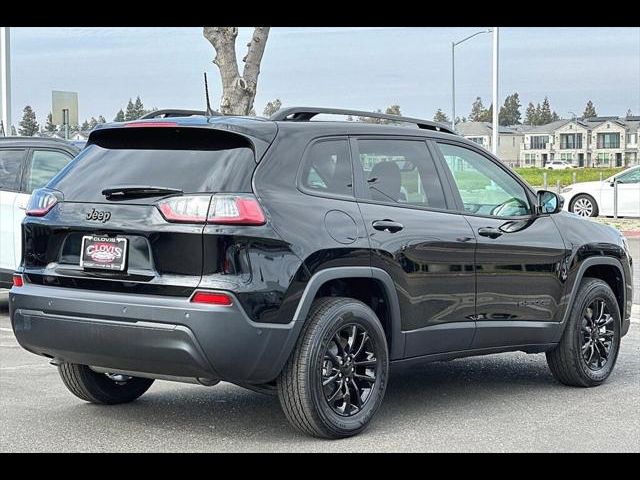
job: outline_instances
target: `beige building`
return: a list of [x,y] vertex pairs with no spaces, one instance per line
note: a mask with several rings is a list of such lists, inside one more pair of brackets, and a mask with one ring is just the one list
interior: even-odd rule
[[[523,138],[522,133],[513,128],[500,126],[498,134],[498,156],[502,161],[511,166],[517,166],[519,159],[519,154]],[[492,142],[493,130],[491,122],[464,122],[456,125],[457,132],[464,137],[482,146],[489,151],[492,151]]]
[[[543,167],[553,160],[561,160],[579,167],[622,167],[640,164],[640,116],[621,119],[617,117],[595,117],[587,119],[560,120],[544,125],[536,126],[522,125],[511,127],[500,127],[499,138],[498,157],[511,166],[520,166]],[[455,125],[458,133],[491,151],[492,127],[490,122],[466,122]]]

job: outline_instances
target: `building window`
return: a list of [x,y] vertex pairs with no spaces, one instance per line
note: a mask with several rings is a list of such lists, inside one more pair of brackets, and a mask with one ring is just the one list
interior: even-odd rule
[[633,133],[629,133],[628,135],[627,133],[627,144],[632,144],[632,145],[637,143],[637,134]]
[[607,164],[608,166],[610,158],[609,153],[598,153],[596,157],[596,164],[599,165]]
[[582,149],[582,134],[560,134],[560,149]]
[[484,138],[482,137],[468,137],[469,140],[479,145],[483,146],[484,144]]
[[571,162],[573,159],[573,154],[571,153],[562,153],[561,152],[560,157],[562,161]]
[[524,155],[525,165],[535,165],[536,154],[526,154]]
[[533,149],[546,149],[549,141],[548,139],[548,135],[541,135],[539,136],[531,136],[530,139],[530,148]]
[[597,133],[597,148],[620,148],[620,133]]

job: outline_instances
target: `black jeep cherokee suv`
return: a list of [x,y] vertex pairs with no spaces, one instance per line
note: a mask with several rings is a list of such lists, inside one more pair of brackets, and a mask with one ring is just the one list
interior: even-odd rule
[[[294,107],[278,112],[270,119],[194,116],[106,125],[92,132],[85,150],[42,189],[34,193],[23,227],[23,260],[10,293],[10,313],[15,336],[25,349],[52,359],[69,391],[84,400],[105,405],[131,401],[143,394],[157,378],[213,385],[221,380],[264,392],[277,392],[286,416],[295,427],[311,435],[336,438],[356,434],[368,424],[383,400],[390,365],[510,351],[545,352],[554,377],[564,384],[587,387],[602,384],[614,368],[622,336],[629,330],[632,298],[631,257],[619,231],[561,211],[562,199],[551,192],[536,192],[488,151],[433,122],[361,112]],[[388,124],[310,120],[322,113],[374,116]]]

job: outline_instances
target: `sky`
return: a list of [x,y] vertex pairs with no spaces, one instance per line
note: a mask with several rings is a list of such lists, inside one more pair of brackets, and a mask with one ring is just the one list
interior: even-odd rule
[[[190,27],[124,28],[82,28],[78,27],[30,28],[11,28],[12,92],[13,122],[17,125],[25,105],[32,105],[41,124],[51,109],[51,90],[78,91],[80,121],[101,114],[111,121],[118,110],[139,94],[146,107],[205,109],[203,71],[208,73],[211,99],[214,109],[219,104],[220,82],[217,68],[212,62],[215,50],[202,35],[202,29]],[[399,104],[404,115],[431,119],[438,108],[451,115],[451,43],[486,27],[473,28],[281,27],[271,29],[260,73],[255,109],[260,115],[267,101],[280,98],[284,106],[321,106],[371,110]],[[528,102],[539,103],[548,95],[552,107],[561,117],[570,118],[573,111],[580,116],[588,99],[593,101],[599,115],[625,115],[628,109],[640,116],[640,28],[569,28],[505,27],[500,29],[500,103],[512,92],[519,92],[523,115]],[[456,112],[458,116],[468,115],[474,99],[479,95],[487,107],[492,101],[492,40],[490,34],[482,34],[456,47]],[[243,58],[252,28],[241,28],[237,43],[238,57]]]

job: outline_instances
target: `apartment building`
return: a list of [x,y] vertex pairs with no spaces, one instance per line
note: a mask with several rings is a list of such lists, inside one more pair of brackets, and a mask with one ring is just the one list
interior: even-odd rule
[[[615,117],[596,117],[585,119],[559,120],[545,125],[536,126],[522,125],[511,127],[500,127],[498,155],[504,162],[512,166],[521,166],[542,167],[554,160],[562,160],[579,167],[617,167],[636,165],[640,162],[640,116],[622,118]],[[459,134],[491,150],[491,124],[487,122],[466,122],[456,125]]]

